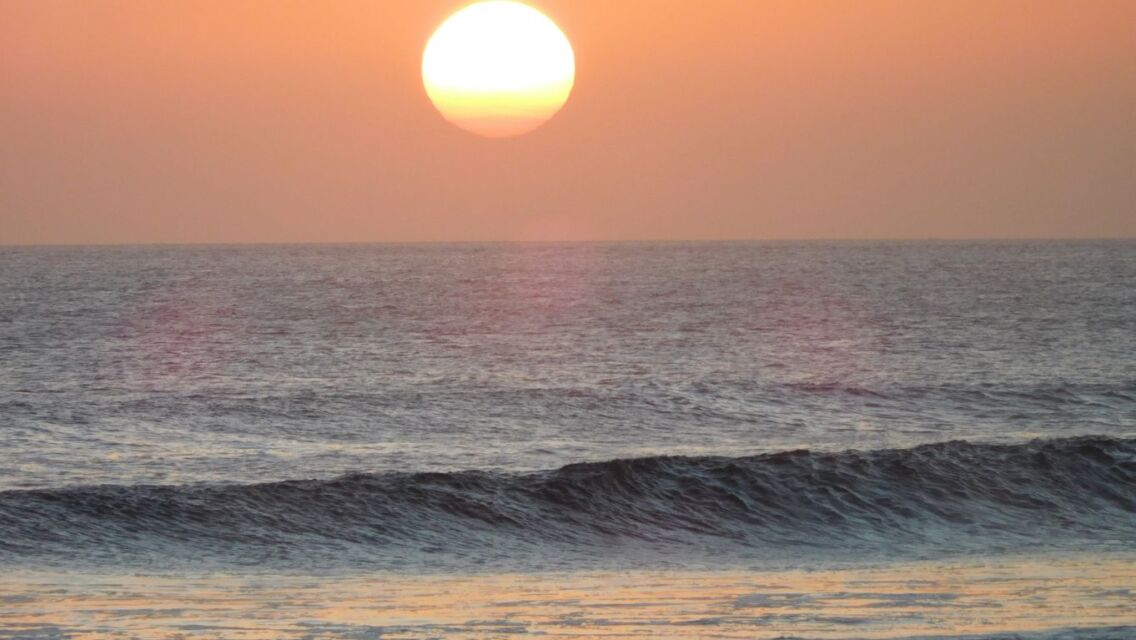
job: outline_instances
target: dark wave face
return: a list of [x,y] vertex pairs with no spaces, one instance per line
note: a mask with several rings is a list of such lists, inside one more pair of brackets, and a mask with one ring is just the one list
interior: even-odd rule
[[166,567],[181,564],[396,568],[556,568],[635,565],[639,560],[657,567],[726,559],[772,563],[807,552],[818,558],[889,558],[1016,549],[1131,549],[1136,542],[1136,440],[1084,437],[1004,446],[956,441],[897,450],[815,453],[804,450],[749,457],[654,457],[571,465],[549,472],[514,474],[484,472],[357,474],[330,480],[301,480],[252,485],[92,486],[0,492],[0,563],[84,563]]

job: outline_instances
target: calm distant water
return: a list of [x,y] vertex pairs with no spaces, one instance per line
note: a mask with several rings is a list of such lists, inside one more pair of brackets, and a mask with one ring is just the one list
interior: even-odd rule
[[787,557],[785,544],[817,547],[833,553],[987,551],[1041,542],[1070,546],[1136,544],[1136,242],[1000,243],[538,244],[0,249],[0,562],[162,562],[172,559],[292,563],[326,556],[390,566],[516,558],[561,564],[617,553],[623,558],[717,557],[724,552]]

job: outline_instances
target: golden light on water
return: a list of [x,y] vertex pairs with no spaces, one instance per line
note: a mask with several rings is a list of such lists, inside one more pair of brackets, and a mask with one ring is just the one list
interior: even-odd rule
[[422,62],[422,73],[426,92],[437,109],[447,120],[464,129],[483,136],[496,137],[519,135],[535,129],[559,111],[571,92],[575,75],[574,54],[568,39],[553,21],[536,9],[512,0],[488,0],[472,4],[451,15],[434,33],[426,45]]
[[533,574],[301,576],[177,575],[101,574],[80,579],[82,574],[27,571],[10,572],[0,584],[6,626],[16,633],[63,628],[76,637],[101,637],[111,627],[130,637],[212,638],[223,627],[227,638],[270,639],[353,634],[362,637],[383,626],[383,638],[421,638],[445,628],[447,638],[473,639],[490,636],[539,635],[568,639],[603,637],[730,638],[741,640],[773,640],[784,637],[837,638],[892,639],[902,637],[1048,634],[1071,628],[1106,629],[1133,625],[1131,586],[1136,575],[1136,565],[1130,553],[989,559],[788,571],[650,571],[537,573]]

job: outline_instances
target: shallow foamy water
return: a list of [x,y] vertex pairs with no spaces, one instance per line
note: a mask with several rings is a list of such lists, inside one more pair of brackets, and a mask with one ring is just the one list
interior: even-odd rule
[[324,576],[228,575],[131,575],[22,572],[7,577],[0,587],[0,637],[41,638],[133,637],[168,638],[474,638],[543,635],[566,638],[835,638],[978,637],[1121,639],[1136,635],[1136,556],[1117,554],[1067,557],[1023,556],[995,560],[882,565],[857,569],[766,572],[590,572],[460,575],[418,577],[394,574]]

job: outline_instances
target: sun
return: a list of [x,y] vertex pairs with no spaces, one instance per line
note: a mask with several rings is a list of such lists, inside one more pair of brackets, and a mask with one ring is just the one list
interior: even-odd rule
[[572,90],[575,74],[574,54],[568,39],[553,21],[536,9],[512,0],[485,0],[468,6],[451,15],[434,33],[427,43],[422,60],[423,81],[428,96],[443,117],[461,128],[483,136],[500,137],[520,135],[538,127],[560,110]]

